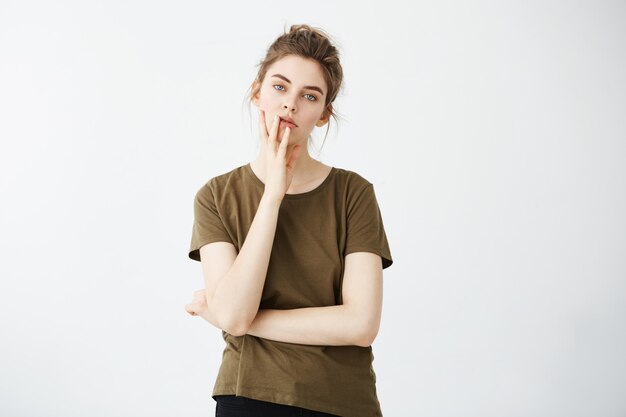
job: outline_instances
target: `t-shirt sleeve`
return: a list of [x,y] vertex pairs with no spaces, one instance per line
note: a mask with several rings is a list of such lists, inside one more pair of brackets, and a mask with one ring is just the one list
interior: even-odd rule
[[370,252],[375,253],[381,256],[383,269],[391,266],[393,262],[386,234],[384,228],[382,217],[376,198],[373,185],[369,183],[360,190],[348,204],[347,211],[346,240],[346,245],[344,255],[355,252]]
[[196,193],[194,200],[194,221],[192,231],[191,242],[188,255],[192,260],[201,261],[200,256],[199,249],[206,244],[220,241],[233,243],[222,220],[216,205],[214,191],[207,183]]

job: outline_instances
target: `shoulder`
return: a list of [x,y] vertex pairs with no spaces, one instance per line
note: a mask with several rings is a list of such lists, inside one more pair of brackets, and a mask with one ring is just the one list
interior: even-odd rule
[[195,196],[195,204],[207,207],[220,207],[227,205],[239,196],[250,194],[256,194],[253,189],[259,187],[246,171],[246,166],[242,165],[226,172],[221,173],[205,181],[197,190]]
[[205,181],[196,193],[200,194],[213,193],[211,194],[219,193],[225,189],[235,185],[244,183],[246,178],[245,165],[242,165],[223,173],[218,174]]
[[338,187],[345,193],[348,198],[355,197],[362,193],[366,190],[373,187],[373,183],[359,173],[345,168],[334,167],[335,173],[335,180]]
[[372,184],[369,180],[360,174],[352,170],[347,169],[338,167],[334,167],[335,173],[337,180],[348,187],[353,188],[361,188]]

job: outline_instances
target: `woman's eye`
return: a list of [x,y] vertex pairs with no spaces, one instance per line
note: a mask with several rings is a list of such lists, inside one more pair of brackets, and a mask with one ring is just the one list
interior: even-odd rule
[[[316,101],[317,99],[314,95],[310,94],[305,94],[304,97],[309,101]],[[278,91],[285,91],[285,87],[279,84],[275,84],[277,85],[273,85],[274,89]]]

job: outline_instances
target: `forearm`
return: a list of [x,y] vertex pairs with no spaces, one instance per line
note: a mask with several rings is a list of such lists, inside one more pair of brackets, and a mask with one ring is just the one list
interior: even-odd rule
[[272,340],[291,343],[313,345],[332,345],[337,346],[350,345],[367,346],[371,345],[371,339],[367,333],[366,326],[361,317],[345,305],[334,305],[335,306],[301,308],[288,310],[279,310],[269,309],[259,310],[248,331],[250,335]]
[[276,229],[278,214],[281,202],[280,200],[268,198],[264,195],[261,200],[245,240],[233,264],[229,270],[216,286],[214,292],[209,296],[208,303],[212,310],[219,315],[221,324],[225,327],[232,329],[246,329],[257,313],[261,298]]

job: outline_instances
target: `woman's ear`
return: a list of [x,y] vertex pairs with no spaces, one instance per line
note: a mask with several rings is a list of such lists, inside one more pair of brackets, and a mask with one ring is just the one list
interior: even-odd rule
[[329,120],[332,114],[332,108],[333,110],[332,103],[331,103],[323,113],[319,120],[315,123],[317,127],[321,127],[325,125]]

